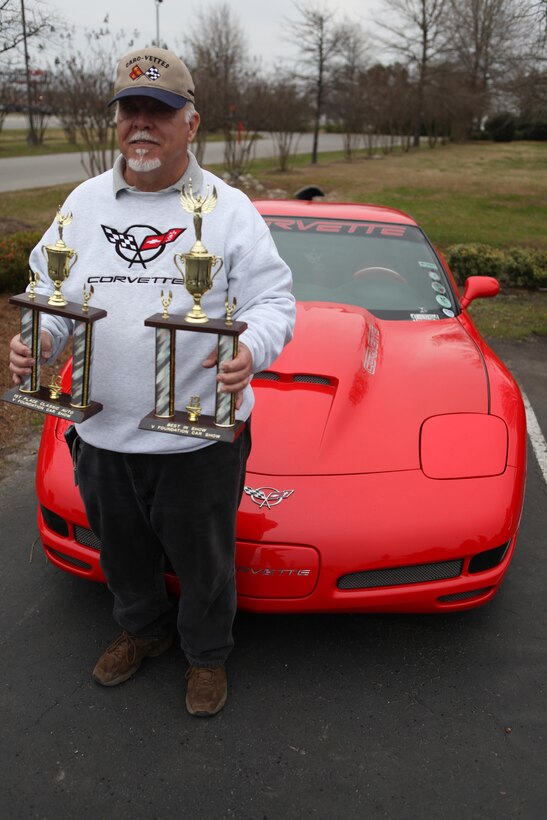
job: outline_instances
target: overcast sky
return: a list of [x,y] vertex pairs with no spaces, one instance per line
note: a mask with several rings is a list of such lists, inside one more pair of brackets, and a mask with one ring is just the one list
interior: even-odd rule
[[[184,56],[184,38],[186,33],[195,28],[197,12],[220,4],[215,0],[164,0],[158,5],[155,0],[94,0],[80,3],[73,0],[43,0],[42,7],[56,9],[68,23],[76,26],[78,32],[99,27],[108,13],[111,31],[123,30],[130,32],[137,28],[140,34],[139,43],[150,44],[156,37],[156,13],[158,8],[160,39]],[[266,67],[279,57],[289,59],[294,52],[294,47],[285,42],[286,37],[282,27],[283,19],[299,19],[292,0],[228,0],[234,20],[240,24],[246,34],[250,56],[261,56]],[[325,0],[327,9],[335,11],[337,20],[342,21],[344,16],[361,23],[366,31],[371,31],[383,5],[381,0]]]

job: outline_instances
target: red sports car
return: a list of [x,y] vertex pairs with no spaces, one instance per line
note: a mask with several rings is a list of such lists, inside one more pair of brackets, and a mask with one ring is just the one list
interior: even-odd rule
[[[389,208],[295,200],[256,202],[293,274],[298,313],[294,338],[272,367],[254,377],[253,447],[238,522],[236,568],[240,608],[260,612],[436,612],[465,609],[487,603],[498,590],[514,551],[523,503],[526,449],[525,415],[520,392],[512,376],[479,335],[466,310],[473,298],[496,295],[499,283],[488,277],[469,277],[462,297],[444,260],[409,216]],[[38,522],[45,553],[56,566],[79,576],[103,582],[99,561],[101,545],[90,530],[73,476],[69,452],[63,437],[67,422],[49,416],[45,423],[37,466]],[[177,591],[177,580],[167,571],[167,585]]]

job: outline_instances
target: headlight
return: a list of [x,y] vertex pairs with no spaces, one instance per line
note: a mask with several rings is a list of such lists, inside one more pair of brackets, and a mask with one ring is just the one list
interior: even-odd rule
[[493,476],[503,473],[507,464],[508,436],[507,427],[504,421],[498,417],[484,414],[462,413],[435,416],[427,419],[422,426],[420,441],[420,458],[422,470],[427,477],[434,479],[454,479]]

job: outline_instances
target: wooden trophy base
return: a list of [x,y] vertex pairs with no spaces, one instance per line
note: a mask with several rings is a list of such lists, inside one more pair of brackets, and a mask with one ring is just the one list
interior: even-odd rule
[[[36,392],[23,392],[17,387],[10,389],[0,399],[20,407],[48,415],[52,415],[76,423],[80,423],[95,415],[103,409],[103,405],[97,402],[91,402],[84,407],[71,407],[71,394],[61,393],[57,399],[51,399],[50,390],[45,386],[40,386]],[[107,315],[106,311],[99,308],[87,307],[81,304],[69,302],[65,305],[50,305],[48,297],[41,294],[30,295],[28,292],[10,297],[9,303],[20,307],[38,312],[66,317],[89,326]]]
[[215,417],[203,415],[195,422],[188,422],[188,413],[176,410],[173,416],[165,418],[158,417],[152,412],[142,419],[139,425],[139,429],[185,436],[220,442],[233,443],[244,429],[246,422],[236,420],[234,425],[230,427],[221,427],[215,424]]
[[26,293],[16,295],[9,298],[9,303],[15,305],[50,314],[61,316],[88,323],[92,323],[106,316],[107,312],[104,309],[89,307],[84,312],[82,304],[70,302],[63,306],[54,305],[50,305],[46,295],[37,294],[33,297]]
[[61,394],[58,399],[51,399],[49,388],[42,386],[38,391],[31,393],[23,392],[17,387],[11,389],[1,396],[0,400],[41,413],[58,417],[74,423],[80,423],[95,415],[103,409],[103,404],[96,402],[92,402],[84,408],[72,407],[70,403],[71,396],[67,394]]

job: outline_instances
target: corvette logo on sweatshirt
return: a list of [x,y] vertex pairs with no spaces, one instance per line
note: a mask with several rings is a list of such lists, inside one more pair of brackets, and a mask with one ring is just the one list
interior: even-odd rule
[[102,224],[103,231],[108,241],[115,246],[116,253],[128,263],[129,269],[134,265],[140,265],[146,270],[146,264],[152,261],[162,254],[165,249],[166,245],[176,240],[186,228],[172,228],[164,233],[149,225],[132,225],[122,231]]

